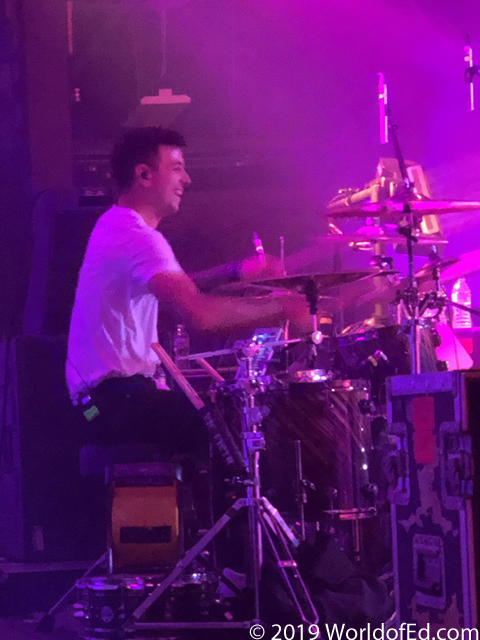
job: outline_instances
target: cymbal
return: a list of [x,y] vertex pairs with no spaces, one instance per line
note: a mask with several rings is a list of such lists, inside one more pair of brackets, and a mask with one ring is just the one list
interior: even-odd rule
[[433,279],[434,270],[437,268],[441,272],[449,267],[458,263],[460,258],[447,258],[443,259],[428,261],[422,266],[420,270],[416,272],[415,277],[418,281],[429,280]]
[[474,201],[473,202],[444,200],[436,201],[423,198],[424,199],[413,200],[406,203],[401,202],[389,201],[374,203],[368,203],[352,206],[343,207],[328,210],[327,216],[334,218],[352,218],[381,217],[389,219],[400,219],[409,213],[408,207],[418,216],[429,215],[441,215],[446,214],[480,210],[480,202]]
[[[316,239],[319,243],[325,242],[329,244],[347,244],[351,245],[358,244],[369,244],[373,245],[379,243],[406,244],[407,240],[405,236],[399,234],[395,235],[391,233],[388,235],[376,235],[354,234],[345,234],[321,236]],[[444,245],[449,244],[447,240],[430,236],[418,236],[415,245]]]
[[440,276],[441,282],[450,282],[455,281],[459,278],[471,275],[480,271],[480,250],[477,249],[460,255],[457,259],[452,259],[454,261],[444,267],[441,272]]
[[286,289],[300,293],[305,293],[306,286],[313,281],[318,291],[324,291],[331,288],[355,282],[356,281],[377,276],[391,275],[398,272],[390,270],[375,271],[371,270],[334,272],[335,273],[309,274],[293,275],[260,281],[255,282],[258,285],[264,285],[272,287]]
[[269,295],[275,291],[275,288],[267,285],[255,284],[244,281],[234,282],[217,287],[210,292],[213,295],[235,297],[260,297]]

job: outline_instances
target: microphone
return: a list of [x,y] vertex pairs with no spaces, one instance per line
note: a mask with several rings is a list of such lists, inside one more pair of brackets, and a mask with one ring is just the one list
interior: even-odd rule
[[380,350],[376,350],[373,354],[370,355],[362,361],[359,364],[358,368],[360,371],[371,370],[378,366],[381,361],[386,362],[384,363],[389,363],[389,359],[384,352]]
[[464,59],[467,65],[465,69],[464,76],[465,82],[469,84],[469,110],[474,112],[474,90],[473,81],[474,77],[478,72],[478,67],[473,67],[473,50],[470,43],[470,39],[467,33],[467,43],[464,47]]
[[256,232],[254,232],[253,235],[253,243],[255,251],[261,261],[265,261],[265,253],[262,241]]
[[389,142],[388,129],[388,111],[387,107],[388,103],[387,87],[383,73],[378,73],[378,88],[379,110],[380,138],[380,144],[386,144]]

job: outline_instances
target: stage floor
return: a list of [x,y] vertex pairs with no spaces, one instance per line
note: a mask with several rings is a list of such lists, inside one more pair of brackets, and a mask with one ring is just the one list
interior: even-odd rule
[[26,619],[0,618],[0,639],[6,640],[80,640],[84,637],[83,630],[83,620],[74,618],[72,607],[70,609],[59,613],[56,619],[56,624],[54,630],[48,634],[35,631],[36,626],[43,614],[36,614],[30,618]]

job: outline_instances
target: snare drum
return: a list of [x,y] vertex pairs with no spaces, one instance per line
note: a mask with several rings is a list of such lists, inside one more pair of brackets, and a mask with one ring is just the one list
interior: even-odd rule
[[122,640],[125,636],[122,628],[126,620],[140,604],[145,596],[145,585],[143,580],[138,578],[117,579],[103,576],[105,577],[92,577],[78,581],[76,586],[80,594],[85,623],[85,631],[84,640]]
[[122,626],[125,621],[125,611],[123,590],[121,581],[108,577],[94,577],[77,582],[77,588],[81,595],[81,603],[84,611],[85,629],[84,640],[119,640],[123,637]]
[[274,505],[283,510],[290,510],[295,503],[295,498],[292,490],[294,471],[292,462],[295,439],[301,442],[304,478],[315,485],[316,490],[309,492],[306,513],[308,520],[318,520],[325,511],[344,519],[368,517],[374,513],[374,495],[370,479],[369,461],[372,445],[369,419],[367,415],[369,404],[369,385],[364,381],[333,380],[322,383],[291,383],[281,390],[275,389],[265,393],[262,402],[269,407],[269,415],[263,421],[266,439],[265,467],[264,471],[267,493],[271,495]]

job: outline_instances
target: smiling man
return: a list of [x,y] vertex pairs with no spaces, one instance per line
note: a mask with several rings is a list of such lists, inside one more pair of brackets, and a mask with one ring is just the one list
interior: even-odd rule
[[153,127],[128,131],[113,149],[112,172],[119,189],[118,203],[100,217],[90,237],[79,277],[70,328],[66,374],[71,397],[76,404],[90,395],[100,412],[99,419],[92,420],[92,440],[102,443],[165,441],[167,450],[177,450],[190,443],[188,432],[179,428],[177,407],[170,391],[159,389],[155,379],[157,360],[150,344],[157,341],[157,315],[158,301],[170,303],[186,321],[201,330],[222,331],[280,323],[287,319],[302,324],[307,317],[304,302],[290,295],[251,299],[214,297],[200,292],[194,282],[180,267],[169,244],[157,228],[163,218],[178,211],[184,190],[190,182],[183,156],[184,139],[174,131]]

